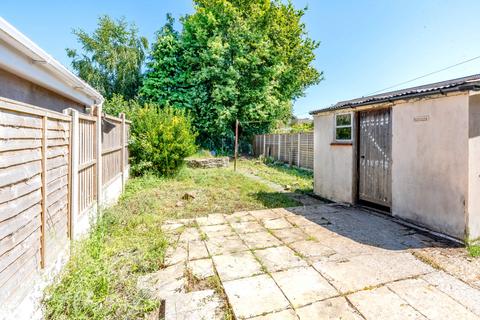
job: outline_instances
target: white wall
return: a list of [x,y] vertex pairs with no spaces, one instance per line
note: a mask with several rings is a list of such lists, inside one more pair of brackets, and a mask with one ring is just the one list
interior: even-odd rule
[[[465,204],[467,200],[468,183],[468,94],[415,101],[396,105],[392,109],[392,160],[392,215],[418,222],[438,231],[460,238],[464,238],[465,226]],[[429,116],[427,121],[415,121],[415,117]]]
[[320,196],[333,201],[354,203],[353,190],[353,147],[350,145],[330,145],[334,140],[334,114],[318,114],[314,118],[314,192]]
[[469,184],[468,207],[468,228],[470,239],[480,241],[480,94],[470,97],[469,118]]

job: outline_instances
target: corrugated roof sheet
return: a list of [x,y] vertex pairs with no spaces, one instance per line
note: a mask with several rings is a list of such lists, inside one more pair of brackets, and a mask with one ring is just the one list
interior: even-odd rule
[[332,106],[322,109],[312,111],[310,114],[314,114],[331,111],[378,103],[401,99],[406,99],[413,96],[434,94],[439,92],[452,91],[458,91],[468,89],[465,85],[476,85],[480,90],[480,74],[444,81],[410,88],[374,95],[339,102]]

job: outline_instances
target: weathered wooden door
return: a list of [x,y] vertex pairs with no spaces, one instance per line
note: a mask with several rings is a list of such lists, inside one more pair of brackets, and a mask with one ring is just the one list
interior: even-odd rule
[[389,207],[391,206],[391,143],[392,139],[391,132],[391,109],[382,109],[378,110],[365,112],[360,112],[359,117],[360,126],[359,157],[359,199]]

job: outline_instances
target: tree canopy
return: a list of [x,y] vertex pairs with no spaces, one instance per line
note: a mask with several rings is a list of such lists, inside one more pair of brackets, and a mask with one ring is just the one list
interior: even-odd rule
[[130,24],[123,18],[115,20],[107,16],[103,16],[99,18],[97,29],[91,35],[84,30],[78,29],[73,31],[82,47],[81,50],[67,49],[67,54],[72,60],[72,66],[79,76],[98,90],[105,98],[110,99],[115,94],[123,95],[126,99],[131,99],[136,97],[141,84],[142,74],[142,68],[144,64],[148,45],[147,39],[138,35],[138,30],[134,24]]
[[298,10],[289,2],[285,4],[279,0],[195,0],[195,13],[181,18],[182,31],[175,31],[173,18],[169,17],[166,25],[159,31],[151,52],[143,85],[140,92],[143,97],[156,103],[187,109],[193,117],[193,123],[199,134],[199,141],[203,146],[214,148],[233,136],[235,120],[240,120],[242,136],[249,140],[252,134],[266,132],[276,126],[279,121],[288,121],[292,113],[292,103],[296,98],[301,97],[308,86],[318,83],[322,78],[322,74],[311,65],[315,58],[314,51],[320,43],[308,38],[305,25],[300,21],[306,10]]

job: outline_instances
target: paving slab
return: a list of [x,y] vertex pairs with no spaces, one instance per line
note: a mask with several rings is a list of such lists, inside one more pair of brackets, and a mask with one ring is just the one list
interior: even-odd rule
[[285,246],[280,246],[259,250],[255,250],[254,253],[269,272],[273,272],[285,270],[296,267],[305,267],[309,265],[302,259],[296,255],[294,251]]
[[190,228],[185,228],[185,229],[181,234],[179,238],[179,242],[183,242],[196,241],[200,240],[200,234],[197,228],[195,227],[188,227]]
[[240,212],[236,212],[232,214],[224,216],[227,222],[228,221],[230,223],[236,223],[250,221],[256,221],[256,219],[247,211],[244,211]]
[[199,217],[195,219],[198,225],[201,226],[205,226],[214,225],[223,224],[227,223],[223,214],[210,214],[207,216],[203,217]]
[[249,319],[252,320],[298,320],[298,318],[295,312],[291,309],[286,309],[288,310],[284,310],[263,315],[251,318]]
[[384,255],[386,254],[402,252],[401,250],[391,250],[376,246],[364,243],[358,242],[349,238],[338,235],[325,236],[321,233],[317,233],[316,239],[323,245],[332,249],[343,256],[348,257],[369,254],[379,254]]
[[235,234],[231,227],[227,224],[220,224],[218,225],[200,226],[200,230],[208,237],[206,238],[222,238],[232,236],[236,235]]
[[409,279],[388,284],[387,286],[409,304],[428,318],[430,319],[441,320],[461,319],[463,320],[478,319],[478,317],[462,305],[446,294],[424,280],[420,279]]
[[348,303],[346,299],[342,297],[338,297],[314,303],[310,305],[297,309],[296,310],[300,320],[332,320],[336,319],[347,320],[361,320],[363,319]]
[[274,211],[270,209],[264,209],[266,210],[261,210],[251,211],[250,214],[251,215],[258,220],[264,221],[267,220],[276,219],[282,217],[282,214]]
[[295,308],[307,305],[308,304],[336,296],[339,294],[316,270],[311,267],[303,267],[299,268],[295,268],[284,271],[272,273],[271,275],[277,284],[291,303]]
[[278,229],[291,228],[293,227],[284,217],[270,220],[265,220],[264,223],[265,228],[270,229]]
[[263,273],[261,266],[250,251],[246,251],[244,252],[232,253],[225,255],[213,256],[213,260],[215,267],[222,282],[240,278],[248,277]]
[[137,288],[145,292],[151,297],[157,299],[162,299],[173,294],[184,292],[185,278],[184,279],[185,269],[185,264],[177,264],[155,272],[139,277],[137,284]]
[[303,227],[312,226],[316,226],[318,225],[314,222],[306,218],[301,216],[296,215],[294,216],[287,216],[286,219],[291,224],[298,227],[303,226]]
[[164,265],[168,266],[180,263],[185,263],[188,257],[188,252],[186,247],[180,245],[175,248],[176,247],[171,247],[167,249],[165,256]]
[[231,227],[239,234],[256,232],[263,231],[265,231],[265,229],[259,222],[255,221],[243,221],[245,222],[231,223]]
[[300,229],[311,237],[314,238],[319,241],[322,241],[327,239],[340,237],[339,234],[323,226],[319,225],[310,225],[308,226],[299,226],[299,230]]
[[249,250],[245,244],[239,237],[235,235],[235,237],[229,238],[211,238],[206,241],[205,242],[209,252],[212,256],[214,255],[218,255],[236,252],[245,251]]
[[185,226],[181,223],[166,223],[161,226],[162,231],[166,232],[167,233],[178,233],[182,232]]
[[250,233],[244,234],[240,234],[240,237],[246,244],[250,249],[258,249],[284,245],[283,243],[267,231],[262,231],[260,232]]
[[273,212],[285,217],[288,216],[292,216],[296,215],[292,210],[284,208],[275,208],[270,210],[274,211]]
[[289,244],[289,247],[298,253],[305,257],[310,261],[313,262],[326,258],[330,257],[336,254],[334,250],[321,244],[321,243],[317,241],[307,240],[295,242]]
[[281,240],[285,243],[287,244],[298,241],[304,240],[308,240],[309,236],[302,231],[301,229],[297,228],[287,228],[289,229],[285,229],[273,230],[271,231],[273,235]]
[[475,314],[480,317],[480,291],[479,291],[458,279],[442,271],[438,271],[422,276],[421,278],[437,288],[448,295],[467,308]]
[[260,275],[258,276],[223,282],[224,289],[237,319],[249,318],[277,311],[286,310],[289,306],[289,302],[269,275]]
[[375,289],[360,291],[348,296],[349,301],[360,311],[360,313],[368,319],[397,320],[428,320],[425,317],[408,304],[401,298],[387,287],[383,286]]
[[194,276],[198,279],[202,280],[215,275],[212,259],[208,258],[207,259],[203,259],[191,261],[188,262],[188,267]]
[[418,276],[435,270],[417,259],[409,253],[398,253],[389,255],[381,254],[364,255],[347,258],[339,261],[318,261],[313,264],[316,270],[329,279],[332,284],[343,293],[353,292],[358,290],[409,277]]
[[206,319],[218,320],[223,319],[224,315],[222,310],[223,302],[219,296],[212,290],[201,290],[203,291],[189,292],[191,293],[178,294],[170,296],[165,299],[165,320],[183,320]]
[[210,256],[209,252],[208,252],[205,244],[204,241],[198,240],[200,241],[190,241],[188,244],[188,260],[204,259]]

